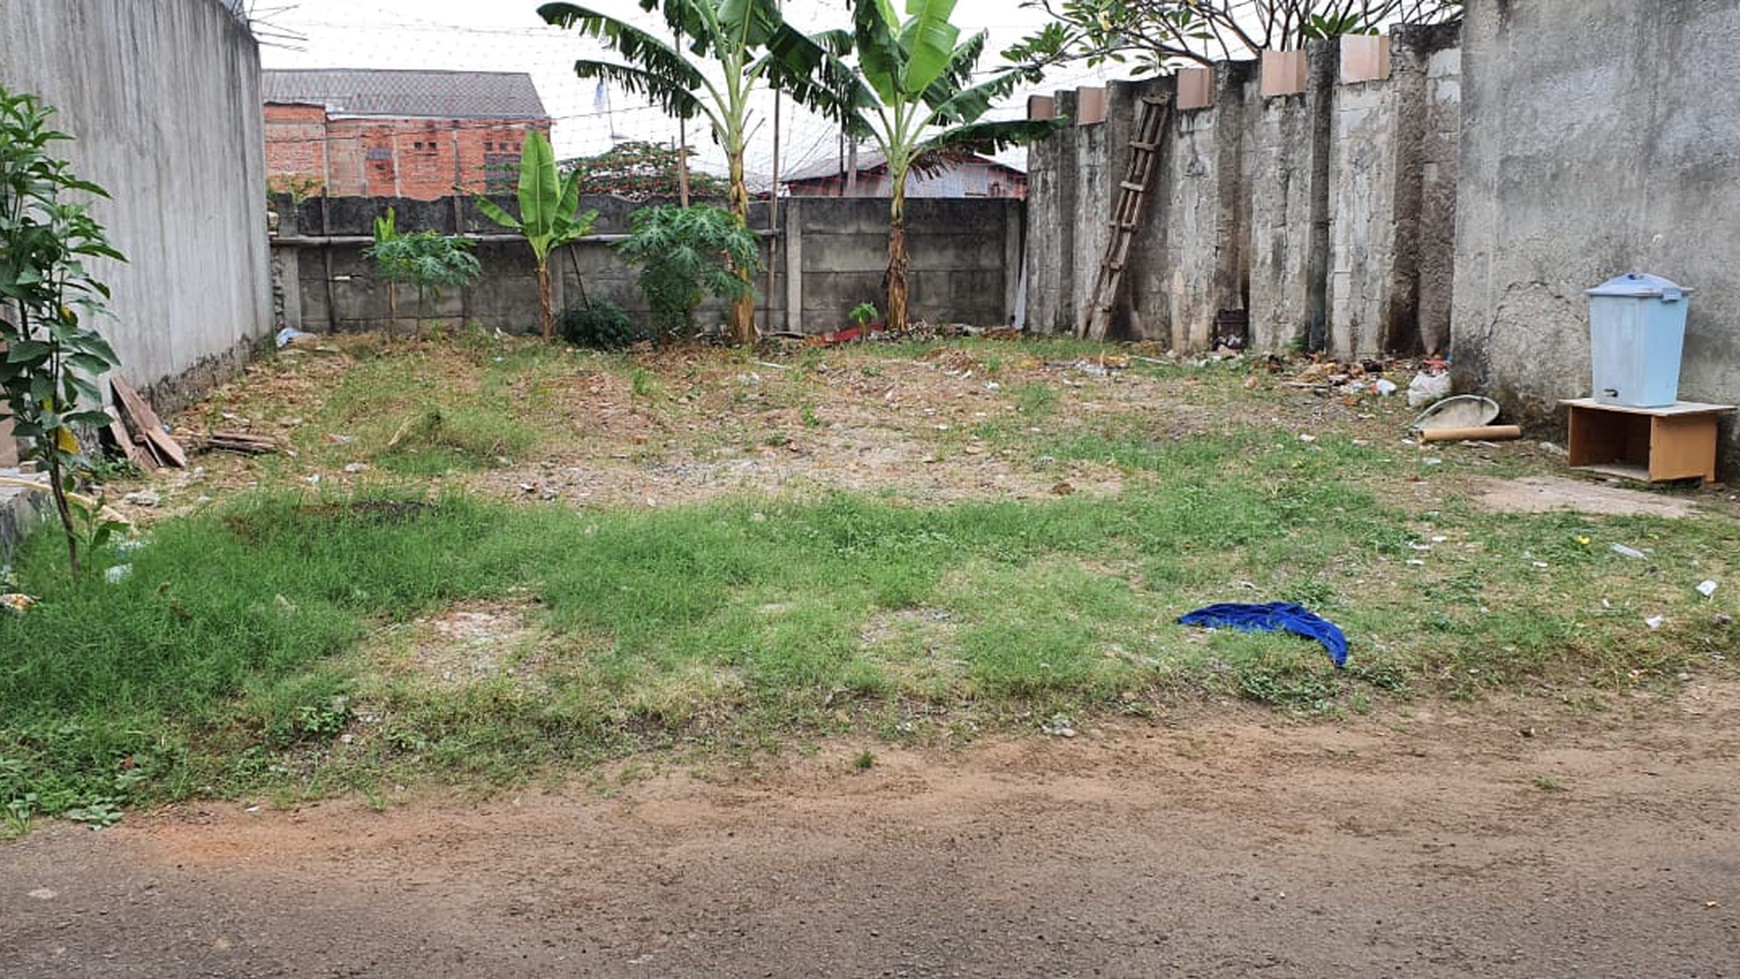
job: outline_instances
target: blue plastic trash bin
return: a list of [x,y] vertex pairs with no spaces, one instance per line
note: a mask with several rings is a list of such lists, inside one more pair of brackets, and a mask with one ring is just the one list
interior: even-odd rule
[[1689,298],[1693,291],[1659,276],[1634,273],[1614,278],[1586,292],[1590,299],[1590,314],[1593,396],[1596,402],[1643,408],[1673,405],[1676,401]]

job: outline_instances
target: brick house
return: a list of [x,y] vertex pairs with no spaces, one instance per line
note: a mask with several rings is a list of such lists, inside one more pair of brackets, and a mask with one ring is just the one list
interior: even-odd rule
[[510,190],[515,184],[520,147],[526,131],[536,129],[548,135],[552,124],[529,75],[520,73],[400,70],[324,69],[316,70],[266,70],[262,74],[268,180],[275,190],[341,196],[387,196],[429,200],[451,195],[456,187],[467,193]]
[[[910,198],[1026,198],[1028,176],[1020,170],[990,158],[973,154],[959,154],[943,162],[935,169],[922,172],[915,170],[909,175],[906,194]],[[857,171],[856,181],[847,181],[850,163],[843,167],[837,159],[827,159],[785,175],[780,182],[791,196],[829,196],[887,197],[891,195],[891,182],[886,161],[880,153],[861,149],[856,155]]]

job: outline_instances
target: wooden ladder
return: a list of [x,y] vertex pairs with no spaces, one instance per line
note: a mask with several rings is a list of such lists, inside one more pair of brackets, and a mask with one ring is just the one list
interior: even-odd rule
[[1131,155],[1125,178],[1119,185],[1119,195],[1104,256],[1077,333],[1079,337],[1103,341],[1109,328],[1110,315],[1118,299],[1124,270],[1134,236],[1141,222],[1150,186],[1159,167],[1159,151],[1169,127],[1172,105],[1171,99],[1145,95],[1140,100],[1140,111],[1134,135],[1130,143]]

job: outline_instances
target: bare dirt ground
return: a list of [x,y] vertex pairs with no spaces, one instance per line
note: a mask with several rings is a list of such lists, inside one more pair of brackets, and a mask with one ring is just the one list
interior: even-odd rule
[[1310,726],[1235,707],[1088,730],[1075,739],[1005,741],[952,752],[907,752],[878,745],[875,767],[855,774],[856,744],[744,767],[724,760],[482,800],[418,797],[375,811],[354,800],[284,812],[227,802],[134,816],[107,832],[57,825],[0,849],[0,974],[8,976],[1467,976],[1738,976],[1740,965],[1740,686],[1695,686],[1673,701],[1637,696],[1596,714],[1520,701],[1419,709],[1410,716]]

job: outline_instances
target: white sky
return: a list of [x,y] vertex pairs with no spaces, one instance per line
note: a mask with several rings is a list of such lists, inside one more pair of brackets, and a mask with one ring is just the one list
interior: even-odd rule
[[[571,66],[576,57],[610,56],[589,39],[544,25],[535,12],[540,0],[253,0],[267,43],[261,54],[266,68],[375,68],[522,71],[531,73],[545,106],[555,120],[554,140],[559,156],[596,153],[608,148],[613,137],[674,142],[677,124],[644,101],[616,90],[609,94],[607,112],[599,108],[596,83],[575,78]],[[987,28],[992,34],[982,68],[1001,63],[997,53],[1044,22],[1041,12],[1020,8],[1019,0],[959,0],[953,20],[967,33]],[[825,159],[838,159],[838,132],[827,122],[788,104],[782,114],[782,173]],[[847,0],[786,0],[786,18],[805,31],[850,26]],[[759,106],[760,127],[751,139],[747,169],[765,179],[772,165],[771,97]],[[1105,72],[1071,67],[1053,72],[1039,88],[1044,91],[1095,83]],[[724,158],[692,124],[689,138],[703,168],[722,172]],[[587,5],[621,16],[645,17],[634,0],[592,0]],[[1012,119],[1025,111],[1025,93],[1020,93],[991,117]],[[280,30],[302,36],[292,49],[269,37]],[[1019,166],[1025,154],[1015,151],[1002,156]]]

